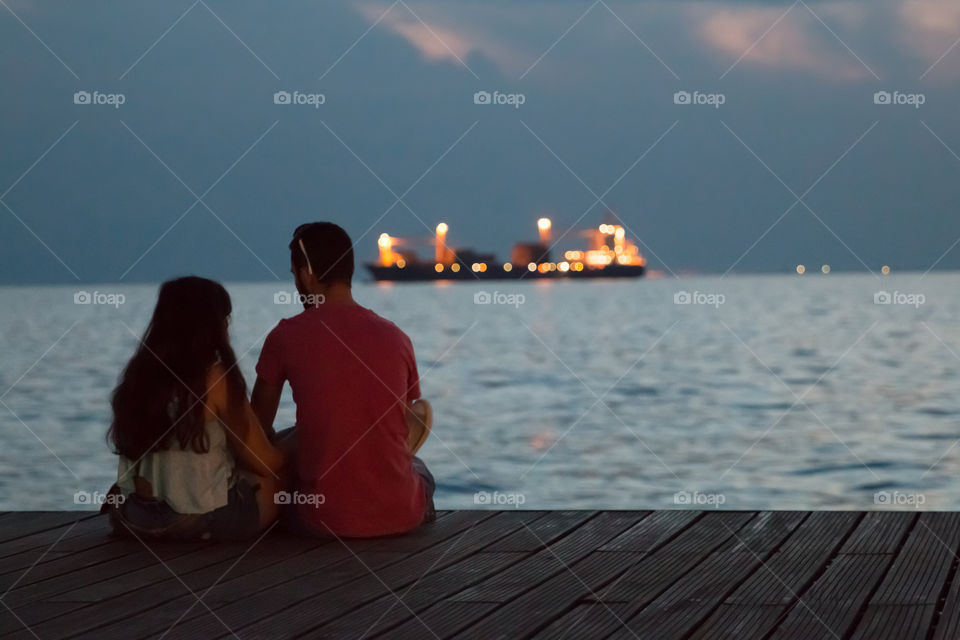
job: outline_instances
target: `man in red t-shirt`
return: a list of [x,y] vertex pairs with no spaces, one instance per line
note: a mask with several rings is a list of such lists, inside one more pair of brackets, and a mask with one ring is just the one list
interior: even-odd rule
[[[297,412],[292,447],[295,477],[284,522],[298,532],[321,536],[366,537],[404,533],[433,518],[434,479],[423,463],[413,455],[429,431],[429,405],[420,399],[419,381],[412,342],[396,325],[354,302],[351,291],[354,263],[352,242],[344,230],[331,222],[318,222],[299,226],[290,244],[292,271],[305,310],[295,317],[282,320],[266,338],[256,369],[257,378],[252,394],[252,407],[263,426],[270,434],[285,381],[290,383]],[[418,414],[426,425],[420,434],[411,432],[411,416]]]

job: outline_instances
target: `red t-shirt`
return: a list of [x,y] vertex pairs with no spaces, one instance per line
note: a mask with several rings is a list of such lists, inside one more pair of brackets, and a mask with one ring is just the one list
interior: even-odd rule
[[422,479],[412,468],[412,455],[407,447],[406,404],[421,396],[412,342],[395,324],[357,304],[330,304],[308,309],[292,318],[282,320],[267,336],[256,368],[259,378],[279,386],[289,380],[295,403],[299,437],[297,467],[299,478],[298,512],[303,520],[320,534],[327,533],[327,527],[339,536],[364,537],[402,533],[417,527],[424,519],[427,502]]

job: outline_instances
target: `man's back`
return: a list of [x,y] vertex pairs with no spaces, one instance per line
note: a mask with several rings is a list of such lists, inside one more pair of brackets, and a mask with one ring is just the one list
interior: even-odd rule
[[273,384],[290,383],[297,408],[299,499],[314,502],[297,507],[302,519],[320,535],[328,528],[340,536],[383,535],[407,531],[422,523],[427,503],[422,480],[412,467],[412,456],[407,446],[406,405],[420,395],[412,342],[398,327],[369,310],[356,304],[330,304],[308,309],[296,317],[281,321],[267,338],[257,368],[258,376]]

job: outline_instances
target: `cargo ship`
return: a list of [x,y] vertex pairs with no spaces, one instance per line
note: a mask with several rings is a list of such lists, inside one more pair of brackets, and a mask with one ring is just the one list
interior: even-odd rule
[[513,247],[509,261],[499,262],[493,254],[479,253],[471,249],[453,249],[446,242],[450,226],[442,222],[437,225],[432,243],[433,260],[420,259],[408,246],[406,240],[383,233],[378,238],[379,260],[365,265],[376,282],[452,281],[546,279],[637,278],[646,273],[646,261],[635,244],[627,238],[625,228],[618,224],[602,224],[597,227],[579,232],[588,239],[588,248],[581,250],[568,250],[555,260],[552,256],[551,230],[552,224],[549,218],[540,218],[537,222],[539,237],[538,242],[520,242]]

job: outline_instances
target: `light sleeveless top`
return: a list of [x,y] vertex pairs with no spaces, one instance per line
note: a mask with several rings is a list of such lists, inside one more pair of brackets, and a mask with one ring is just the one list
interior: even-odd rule
[[121,455],[119,460],[117,484],[125,497],[135,492],[134,477],[141,476],[150,483],[155,498],[165,501],[175,512],[183,514],[200,514],[207,513],[228,504],[228,493],[237,480],[237,467],[235,458],[228,445],[226,434],[218,422],[214,420],[205,424],[210,449],[205,453],[197,453],[188,445],[186,450],[182,450],[174,437],[169,449],[153,451],[147,454],[137,463]]

